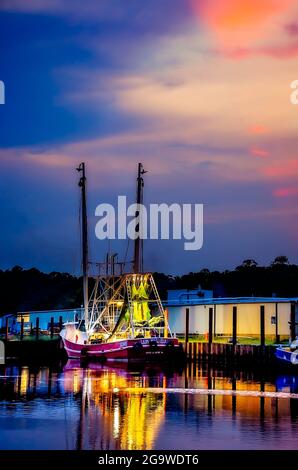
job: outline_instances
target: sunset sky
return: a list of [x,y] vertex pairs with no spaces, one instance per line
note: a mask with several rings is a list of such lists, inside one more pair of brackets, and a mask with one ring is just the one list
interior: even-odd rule
[[[78,206],[79,198],[75,168],[80,161],[86,161],[88,176],[91,251],[93,260],[102,260],[108,244],[95,240],[95,206],[102,202],[115,203],[117,195],[127,194],[132,203],[134,198],[136,164],[142,161],[146,169],[145,202],[204,203],[204,247],[198,252],[184,252],[183,241],[152,241],[145,244],[145,267],[149,270],[178,273],[203,269],[227,269],[235,267],[246,258],[253,258],[261,264],[268,264],[278,255],[284,254],[298,264],[298,106],[290,103],[291,82],[298,79],[298,5],[296,0],[150,0],[0,0],[0,78],[6,85],[6,104],[0,107],[0,202],[2,219],[0,237],[0,270],[17,264],[47,270],[77,272],[79,268]],[[126,244],[112,246],[118,253],[125,252]]]

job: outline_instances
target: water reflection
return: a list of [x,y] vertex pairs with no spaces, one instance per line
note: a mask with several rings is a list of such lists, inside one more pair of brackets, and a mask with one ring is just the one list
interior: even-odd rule
[[[297,448],[298,399],[289,399],[219,395],[202,395],[179,393],[165,393],[164,388],[198,388],[222,390],[252,390],[269,392],[280,391],[298,393],[298,377],[294,375],[265,375],[251,372],[219,370],[191,365],[184,370],[165,370],[158,367],[148,367],[137,370],[123,367],[92,364],[83,369],[76,361],[69,361],[65,366],[43,367],[9,365],[0,369],[0,415],[1,449],[190,449],[252,449]],[[154,393],[150,392],[151,387],[162,389]]]
[[[118,369],[97,365],[92,365],[87,369],[80,369],[76,361],[68,363],[64,371],[64,391],[78,395],[80,402],[80,417],[78,425],[78,438],[76,444],[76,449],[89,448],[111,448],[132,450],[137,449],[150,449],[154,447],[155,440],[164,419],[166,398],[164,393],[151,396],[145,393],[136,395],[129,393],[117,393],[122,389],[126,388],[131,384],[136,387],[148,387],[151,383],[155,386],[163,386],[164,377],[158,370],[156,376],[150,377],[147,370],[144,374],[131,375],[126,369]],[[89,431],[88,435],[84,431],[86,426]],[[101,429],[100,435],[98,431],[99,425]]]

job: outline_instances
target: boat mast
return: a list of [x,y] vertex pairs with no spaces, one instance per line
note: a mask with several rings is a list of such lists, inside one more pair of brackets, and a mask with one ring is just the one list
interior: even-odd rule
[[[143,240],[140,239],[140,226],[141,218],[136,226],[136,237],[134,243],[134,257],[133,270],[135,274],[139,273],[143,271]],[[136,202],[138,206],[143,203],[143,193],[144,181],[143,176],[147,171],[144,170],[142,163],[138,164],[137,188],[137,195]],[[142,215],[139,210],[136,210],[135,217],[141,217]]]
[[81,174],[81,176],[78,184],[81,189],[81,214],[82,220],[81,219],[82,238],[82,260],[83,282],[84,310],[85,324],[87,328],[88,314],[88,304],[89,300],[88,295],[88,235],[87,214],[86,191],[86,183],[85,164],[83,161],[76,170]]

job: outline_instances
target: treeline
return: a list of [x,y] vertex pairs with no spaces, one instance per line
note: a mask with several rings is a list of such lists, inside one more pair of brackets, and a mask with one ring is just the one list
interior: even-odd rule
[[37,269],[33,268],[28,270],[25,270],[18,266],[16,266],[10,270],[0,271],[0,290],[1,294],[0,301],[0,315],[4,313],[14,313],[22,311],[39,310],[45,310],[65,308],[72,308],[80,306],[82,302],[82,290],[80,278],[71,275],[67,273],[52,272],[48,274],[41,272]]
[[194,289],[199,286],[203,289],[213,290],[214,297],[234,297],[253,296],[260,297],[264,296],[293,297],[298,297],[298,265],[290,264],[287,256],[279,256],[268,266],[259,266],[255,260],[250,259],[244,260],[242,264],[238,266],[233,270],[226,270],[222,272],[203,269],[198,272],[191,272],[182,276],[174,277],[156,273],[155,279],[160,291],[162,298],[166,298],[166,289]]
[[[222,272],[205,269],[180,276],[171,276],[156,272],[154,276],[161,298],[167,299],[167,289],[194,289],[199,286],[203,289],[213,290],[215,297],[261,296],[298,297],[298,266],[289,263],[288,257],[279,256],[268,266],[259,266],[255,261],[250,259],[244,260],[242,264],[233,270],[227,270]],[[7,313],[15,313],[20,311],[45,310],[65,308],[76,308],[82,304],[82,279],[67,273],[54,272],[47,274],[34,268],[25,270],[18,266],[10,270],[0,271],[1,298],[0,303],[0,314]]]

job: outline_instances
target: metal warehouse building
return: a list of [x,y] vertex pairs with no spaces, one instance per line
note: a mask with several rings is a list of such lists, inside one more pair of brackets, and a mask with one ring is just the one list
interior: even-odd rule
[[231,336],[233,329],[233,312],[237,313],[237,337],[258,337],[260,334],[261,324],[261,306],[264,313],[264,326],[266,337],[270,336],[279,339],[290,337],[291,331],[291,324],[294,325],[298,323],[298,298],[278,298],[274,297],[264,298],[249,297],[231,298],[212,298],[209,291],[194,291],[168,291],[168,300],[165,304],[168,312],[168,320],[172,332],[178,334],[185,334],[186,316],[186,309],[188,309],[189,321],[189,334],[205,335],[209,332],[210,320],[210,313],[212,316],[212,328],[214,336]]

